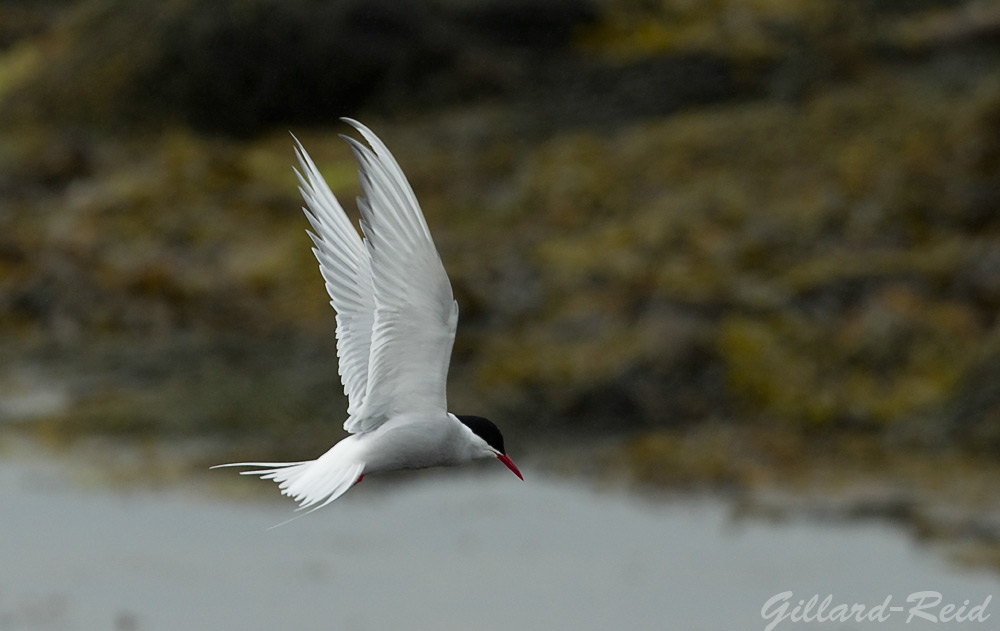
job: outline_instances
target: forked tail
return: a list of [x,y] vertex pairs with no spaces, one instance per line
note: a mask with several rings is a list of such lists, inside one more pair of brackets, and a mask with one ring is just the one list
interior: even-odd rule
[[266,468],[241,471],[240,475],[258,475],[262,479],[275,481],[282,493],[299,503],[299,510],[307,509],[316,510],[332,502],[348,491],[364,475],[364,464],[358,463],[345,465],[336,463],[334,459],[322,457],[316,460],[286,463],[247,462],[216,465],[212,469],[226,467],[264,467]]

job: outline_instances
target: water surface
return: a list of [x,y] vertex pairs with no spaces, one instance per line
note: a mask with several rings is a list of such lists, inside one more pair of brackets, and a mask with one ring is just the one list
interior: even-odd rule
[[[993,574],[960,569],[890,526],[875,524],[833,525],[732,520],[726,503],[706,498],[654,502],[617,492],[600,492],[576,483],[549,479],[528,469],[523,483],[501,468],[451,472],[363,484],[328,508],[273,530],[266,529],[292,515],[290,502],[237,500],[194,490],[118,490],[80,487],[66,463],[0,460],[0,629],[274,630],[279,629],[552,630],[662,629],[703,630],[764,629],[761,607],[768,598],[787,589],[803,596],[832,593],[837,601],[879,604],[888,594],[901,603],[912,591],[933,589],[958,602],[1000,595],[1000,582]],[[930,629],[939,626],[917,621],[906,626],[902,613],[881,624],[780,624],[777,629]],[[989,621],[963,628],[990,628],[1000,614]]]

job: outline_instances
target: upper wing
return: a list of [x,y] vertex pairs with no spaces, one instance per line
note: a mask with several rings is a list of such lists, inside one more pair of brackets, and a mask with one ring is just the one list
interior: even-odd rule
[[397,162],[375,134],[357,121],[343,119],[361,133],[372,148],[346,136],[357,158],[364,196],[358,200],[370,263],[375,306],[368,363],[367,391],[363,407],[345,423],[345,428],[354,433],[370,431],[395,414],[403,412],[446,412],[446,380],[459,312],[450,283],[414,194]]
[[296,153],[303,172],[295,171],[301,184],[300,191],[308,208],[302,208],[313,229],[309,234],[315,246],[313,250],[319,265],[331,303],[337,314],[337,347],[339,362],[339,372],[348,400],[348,415],[353,416],[362,410],[368,387],[369,359],[375,308],[370,257],[362,240],[305,149],[296,139]]

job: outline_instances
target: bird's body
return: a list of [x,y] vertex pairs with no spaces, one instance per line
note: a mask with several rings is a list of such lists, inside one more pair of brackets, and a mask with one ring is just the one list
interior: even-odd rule
[[474,448],[469,429],[449,413],[442,417],[401,413],[371,432],[349,436],[335,445],[328,453],[343,449],[337,456],[338,460],[351,460],[364,464],[364,473],[374,473],[393,470],[426,468],[462,464],[479,456],[479,450]]
[[358,159],[364,196],[358,202],[365,239],[361,239],[303,147],[299,144],[296,151],[304,173],[299,174],[300,190],[308,208],[303,209],[314,231],[309,233],[337,318],[339,371],[349,402],[345,429],[352,434],[315,460],[289,463],[238,463],[220,466],[263,467],[243,473],[277,481],[282,492],[306,507],[319,507],[335,500],[370,472],[455,465],[485,457],[497,457],[519,477],[523,477],[506,454],[499,429],[484,417],[457,416],[446,411],[446,380],[459,314],[449,281],[415,197],[403,173],[387,148],[366,126],[344,118],[364,136],[371,148],[345,136]]

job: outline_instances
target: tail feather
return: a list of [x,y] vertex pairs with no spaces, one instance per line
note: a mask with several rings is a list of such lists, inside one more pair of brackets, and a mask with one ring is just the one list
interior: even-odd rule
[[217,465],[211,468],[248,466],[265,468],[239,472],[243,475],[257,475],[262,479],[276,481],[282,494],[299,503],[299,510],[310,508],[316,509],[326,505],[335,500],[348,491],[364,473],[364,465],[359,463],[339,466],[327,459],[321,458],[317,460],[285,463],[246,462]]

